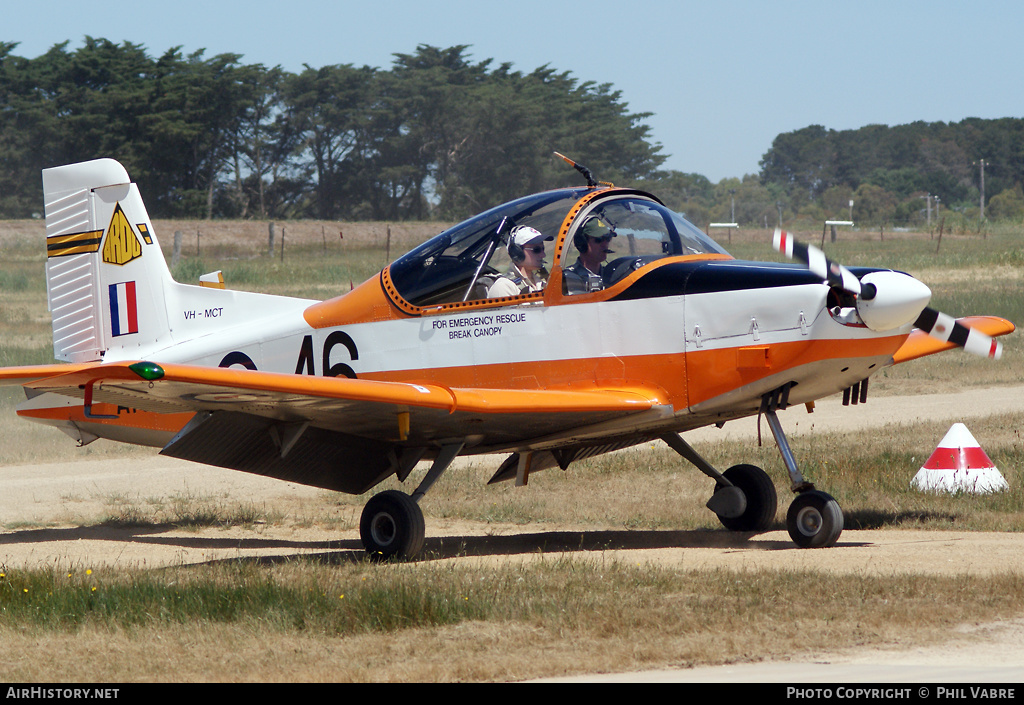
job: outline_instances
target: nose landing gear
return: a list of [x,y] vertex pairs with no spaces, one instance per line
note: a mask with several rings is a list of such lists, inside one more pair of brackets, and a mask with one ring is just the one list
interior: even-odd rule
[[[704,459],[678,434],[666,434],[660,437],[674,450],[711,478],[716,480],[714,494],[707,504],[726,528],[733,531],[762,532],[772,528],[777,509],[777,494],[770,477],[761,469],[752,465],[735,465],[721,474]],[[788,405],[788,396],[793,383],[788,383],[762,397],[760,413],[764,414],[772,431],[790,477],[792,491],[797,494],[787,513],[786,526],[793,541],[801,548],[823,548],[835,545],[843,529],[843,514],[836,500],[826,493],[817,490],[800,472],[776,413],[776,409],[785,409]]]
[[800,472],[776,413],[777,408],[785,409],[788,405],[788,394],[793,384],[789,383],[762,397],[761,412],[765,415],[791,479],[792,489],[797,495],[787,513],[787,530],[794,542],[801,548],[821,548],[835,545],[843,529],[844,518],[841,509],[835,499],[826,493],[816,490],[811,482],[807,481]]
[[787,513],[787,528],[791,537],[797,545],[803,548],[818,548],[831,546],[836,543],[843,528],[843,516],[837,501],[826,493],[814,489],[797,495]]

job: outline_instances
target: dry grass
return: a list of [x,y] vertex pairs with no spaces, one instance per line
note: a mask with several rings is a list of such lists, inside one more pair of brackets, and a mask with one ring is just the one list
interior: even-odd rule
[[[957,623],[990,621],[1018,614],[1024,598],[1024,576],[1005,576],[989,579],[900,575],[830,579],[814,572],[724,571],[697,572],[648,566],[633,567],[591,559],[554,560],[477,569],[442,565],[386,566],[297,564],[278,569],[167,571],[163,579],[183,594],[202,590],[214,600],[209,583],[220,579],[224,594],[246,580],[284,585],[275,605],[257,604],[249,614],[265,610],[269,618],[210,619],[198,614],[129,625],[86,616],[81,624],[57,630],[25,624],[0,626],[5,648],[0,658],[0,671],[12,682],[68,682],[434,682],[514,680],[588,672],[609,672],[763,660],[766,656],[872,645],[908,646],[946,639]],[[396,594],[408,599],[422,599],[437,606],[439,597],[453,601],[455,617],[435,621],[419,618],[407,626],[374,624],[371,616]],[[136,577],[93,575],[83,586],[94,601]],[[285,626],[273,616],[282,601],[295,599],[325,605],[293,614]]]

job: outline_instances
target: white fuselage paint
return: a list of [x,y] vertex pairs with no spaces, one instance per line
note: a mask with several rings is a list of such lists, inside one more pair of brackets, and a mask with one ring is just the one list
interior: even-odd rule
[[[312,336],[313,374],[324,375],[325,350],[328,346],[327,364],[347,363],[357,376],[400,371],[422,371],[426,380],[434,369],[529,362],[553,362],[679,354],[694,350],[718,350],[756,344],[767,345],[795,340],[848,339],[881,336],[862,327],[838,324],[824,309],[825,285],[807,285],[556,306],[524,305],[355,324],[334,328],[314,329],[293,313],[280,314],[253,327],[251,314],[243,311],[242,322],[235,324],[230,313],[225,314],[220,330],[159,351],[161,361],[217,366],[228,352],[245,353],[260,370],[294,374],[299,364],[305,337]],[[356,350],[355,358],[347,346],[328,342],[337,331],[346,334]]]

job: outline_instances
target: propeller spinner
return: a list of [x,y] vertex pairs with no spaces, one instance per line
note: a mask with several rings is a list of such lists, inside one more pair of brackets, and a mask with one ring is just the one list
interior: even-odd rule
[[893,330],[910,322],[934,338],[958,345],[970,353],[998,360],[1002,353],[1002,344],[982,332],[963,325],[950,316],[927,306],[931,297],[931,291],[926,285],[908,275],[891,271],[871,272],[859,280],[850,270],[826,257],[819,248],[799,242],[782,229],[776,229],[773,239],[773,247],[789,258],[802,262],[808,269],[831,285],[842,289],[855,297],[858,315],[867,327],[878,332]]

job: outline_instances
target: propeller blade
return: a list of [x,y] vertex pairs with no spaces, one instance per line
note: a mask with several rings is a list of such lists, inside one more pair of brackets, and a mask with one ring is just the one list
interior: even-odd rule
[[802,243],[796,240],[785,231],[776,228],[773,239],[773,247],[778,251],[789,258],[802,262],[815,274],[833,286],[837,286],[858,297],[862,291],[861,283],[854,274],[841,265],[827,258],[823,252],[816,247]]
[[[886,293],[884,302],[873,301],[880,291],[875,283],[862,283],[848,269],[829,259],[816,247],[798,242],[783,230],[776,228],[773,239],[773,247],[787,257],[804,263],[811,271],[832,286],[839,287],[858,298],[858,314],[869,328],[881,331],[900,326],[901,311],[915,312],[920,310],[914,325],[932,337],[962,347],[966,352],[996,360],[1001,358],[1002,344],[986,334],[959,323],[953,317],[926,306],[922,309],[914,308],[927,303],[930,293],[922,284],[918,293],[907,281],[894,286],[880,277],[901,278],[920,283],[905,275],[883,273],[879,278],[878,285],[885,285]],[[873,275],[866,275],[865,282]]]
[[965,326],[949,315],[928,307],[921,312],[914,325],[931,336],[941,341],[953,343],[961,347],[967,352],[996,360],[1001,359],[1002,349],[1002,343],[975,329]]

